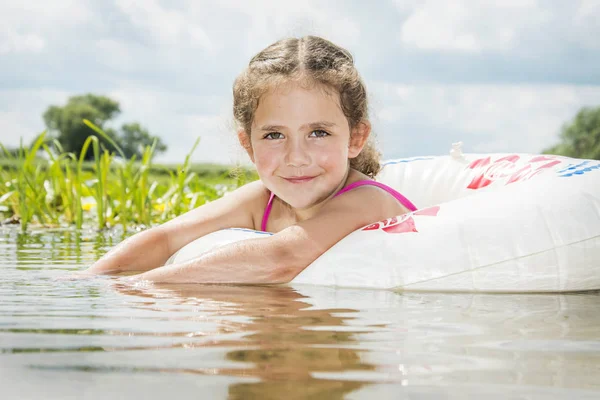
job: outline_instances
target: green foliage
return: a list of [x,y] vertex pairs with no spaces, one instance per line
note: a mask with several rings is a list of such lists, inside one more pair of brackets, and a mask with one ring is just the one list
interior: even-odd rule
[[543,150],[547,154],[554,154],[577,158],[592,159],[600,160],[600,107],[594,108],[585,107],[578,112],[573,121],[563,126],[560,135],[561,142],[553,147]]
[[[101,149],[107,149],[113,151],[120,147],[126,159],[135,156],[141,159],[145,146],[151,146],[156,140],[155,153],[164,152],[168,147],[157,137],[151,136],[149,132],[137,123],[127,123],[121,126],[121,133],[105,126],[109,121],[117,116],[121,112],[119,103],[107,97],[91,94],[69,97],[66,106],[50,106],[43,115],[44,122],[48,128],[54,135],[64,151],[76,154],[80,154],[89,135],[96,136]],[[92,149],[82,155],[86,161],[93,158]],[[93,129],[91,125],[83,122],[87,120],[100,130]],[[106,135],[99,134],[99,130],[106,133]]]
[[[5,188],[1,189],[0,205],[9,204],[17,215],[19,215],[22,229],[25,230],[35,216],[42,223],[49,223],[54,217],[54,213],[48,208],[49,202],[47,196],[48,188],[46,184],[47,171],[41,170],[35,162],[35,154],[43,145],[46,133],[44,132],[35,140],[31,148],[27,148],[21,147],[18,156],[21,168],[19,168],[13,176],[2,171],[3,179]],[[5,147],[1,145],[0,146],[8,158],[12,158]]]
[[154,152],[162,152],[166,151],[167,147],[161,140],[150,135],[150,133],[136,122],[134,123],[126,123],[121,126],[120,144],[126,158],[130,158],[134,156],[141,159],[144,149],[148,146],[153,146],[154,141],[156,140],[154,147]]
[[[43,132],[30,147],[21,146],[15,157],[0,144],[0,149],[6,156],[0,160],[0,217],[11,217],[11,221],[20,223],[24,232],[30,225],[57,226],[73,225],[78,228],[94,224],[98,230],[122,224],[124,230],[137,226],[146,226],[162,223],[205,203],[221,197],[224,193],[237,187],[239,180],[223,174],[224,166],[209,165],[209,172],[196,174],[190,160],[198,141],[194,145],[182,165],[174,167],[153,166],[151,162],[156,146],[156,141],[140,150],[142,154],[139,160],[134,156],[129,159],[124,157],[124,150],[105,132],[89,120],[85,120],[84,124],[97,134],[87,136],[79,155],[65,151],[56,139],[52,147]],[[101,140],[115,148],[122,158],[114,158],[115,153],[101,147]],[[35,156],[42,149],[46,154],[45,158]],[[93,161],[86,161],[84,155],[93,154]],[[256,175],[246,171],[245,176],[250,179]]]

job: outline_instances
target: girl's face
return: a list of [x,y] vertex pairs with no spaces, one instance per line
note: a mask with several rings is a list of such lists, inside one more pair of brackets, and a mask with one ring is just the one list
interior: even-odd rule
[[362,127],[351,134],[348,122],[341,109],[338,97],[316,85],[309,89],[293,84],[288,84],[268,92],[260,98],[251,129],[250,144],[244,131],[240,133],[240,140],[248,152],[257,169],[259,176],[266,187],[295,209],[306,209],[318,204],[332,195],[344,186],[349,169],[349,159],[358,156],[369,134],[370,126],[366,123],[358,124]]

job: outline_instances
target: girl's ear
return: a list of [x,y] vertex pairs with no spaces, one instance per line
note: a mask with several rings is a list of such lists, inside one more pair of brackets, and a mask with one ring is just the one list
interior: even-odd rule
[[354,158],[358,156],[367,142],[371,131],[371,125],[369,121],[360,121],[352,130],[349,145],[348,158]]
[[245,149],[249,156],[252,162],[254,163],[254,159],[253,150],[251,144],[250,136],[248,135],[244,129],[239,129],[237,133],[239,142],[241,146]]

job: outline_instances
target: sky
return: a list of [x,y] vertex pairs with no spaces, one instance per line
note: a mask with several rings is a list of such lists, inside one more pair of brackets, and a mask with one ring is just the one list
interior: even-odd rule
[[229,163],[248,160],[236,141],[234,121],[231,114],[233,81],[253,55],[280,38],[310,34],[324,37],[350,50],[369,91],[371,123],[384,158],[447,154],[453,142],[462,141],[465,153],[509,152],[537,153],[558,142],[561,126],[572,119],[583,106],[600,107],[600,0],[420,0],[354,1],[220,0],[55,0],[49,3],[35,0],[1,0],[0,5],[0,143],[10,147],[29,142],[45,128],[41,115],[50,105],[64,105],[70,96],[91,93],[105,95],[120,102],[122,112],[111,126],[137,121],[170,147],[157,161],[181,163],[199,135],[201,143],[191,158],[195,162]]

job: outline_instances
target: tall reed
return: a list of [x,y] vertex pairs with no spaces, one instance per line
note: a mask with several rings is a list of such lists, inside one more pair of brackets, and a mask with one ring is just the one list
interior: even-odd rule
[[[83,120],[98,136],[91,135],[87,138],[79,155],[65,151],[56,140],[47,140],[45,131],[39,135],[30,147],[21,145],[16,156],[12,154],[1,143],[0,146],[10,167],[0,169],[0,213],[13,216],[18,221],[25,232],[32,223],[45,226],[74,226],[78,228],[91,225],[101,229],[122,225],[124,229],[161,223],[221,196],[224,192],[213,185],[202,181],[191,169],[191,156],[199,144],[199,137],[195,142],[183,163],[173,171],[168,169],[168,180],[151,173],[156,142],[144,148],[140,160],[135,157],[127,159],[118,144],[100,128],[88,120]],[[104,147],[98,137],[102,137],[116,149],[116,153]],[[230,188],[237,187],[236,181],[228,178],[222,180],[228,182]],[[89,150],[93,157],[91,164],[86,159]],[[38,157],[38,151],[43,151],[44,157]]]

